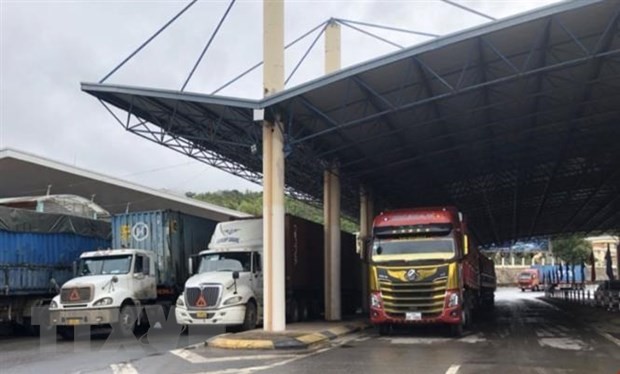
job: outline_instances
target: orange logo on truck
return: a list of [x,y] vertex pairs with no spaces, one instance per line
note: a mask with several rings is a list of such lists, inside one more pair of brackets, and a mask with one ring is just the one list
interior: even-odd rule
[[201,293],[197,300],[196,299],[195,306],[200,307],[206,307],[207,305],[206,299],[205,299],[203,294]]
[[69,300],[72,301],[78,301],[80,300],[80,296],[78,291],[75,287],[71,292],[69,296]]

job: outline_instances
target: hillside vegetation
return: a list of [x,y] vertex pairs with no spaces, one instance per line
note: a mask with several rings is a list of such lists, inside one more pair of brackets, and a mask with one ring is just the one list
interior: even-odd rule
[[[222,191],[199,193],[187,192],[186,196],[199,200],[258,216],[262,215],[262,192],[247,191],[243,192],[236,190],[220,190]],[[285,209],[287,213],[313,221],[318,223],[323,224],[323,211],[300,201],[287,197],[285,199]],[[353,233],[359,230],[359,226],[353,221],[346,219],[341,219],[341,226],[342,230]]]

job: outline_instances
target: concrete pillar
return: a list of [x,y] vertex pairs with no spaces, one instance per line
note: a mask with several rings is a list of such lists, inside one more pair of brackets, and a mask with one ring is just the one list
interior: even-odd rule
[[[374,217],[374,212],[372,208],[372,197],[370,193],[366,188],[362,187],[360,191],[360,237],[366,245],[368,239],[370,239],[372,235],[372,224]],[[362,285],[362,309],[365,313],[369,312],[369,269],[368,264],[371,258],[367,258],[367,248],[363,246],[360,255],[363,261],[362,264],[362,275],[361,279]]]
[[[264,249],[263,255],[264,273],[263,287],[264,293],[264,331],[284,331],[286,326],[285,309],[285,271],[284,228],[284,162],[282,126],[275,123],[264,121],[263,126],[263,225]],[[263,80],[265,97],[284,89],[284,0],[263,0],[264,30],[263,40],[264,68]]]
[[337,166],[332,164],[324,173],[324,228],[325,280],[325,318],[329,321],[336,321],[341,319],[341,251],[340,205],[340,183]]
[[[340,188],[339,171],[336,165],[332,163],[324,173],[324,197],[325,269],[325,318],[329,321],[341,320],[341,262],[340,195]],[[330,21],[326,29],[325,40],[325,72],[328,74],[340,68],[341,61],[340,52],[340,26],[334,21]]]
[[338,70],[341,68],[341,29],[340,24],[333,20],[330,20],[325,31],[325,73],[328,74]]

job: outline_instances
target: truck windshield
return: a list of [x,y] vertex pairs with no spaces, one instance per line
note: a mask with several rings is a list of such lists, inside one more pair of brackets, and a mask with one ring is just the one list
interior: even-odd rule
[[522,273],[519,275],[519,279],[528,280],[532,278],[532,274],[528,273]]
[[80,263],[79,274],[83,276],[88,275],[118,274],[125,274],[129,273],[131,266],[132,255],[123,255],[121,256],[117,256],[95,257],[82,259]]
[[374,242],[373,249],[373,256],[378,255],[418,254],[423,253],[454,253],[454,240],[450,237],[442,237],[440,238],[434,237],[432,238],[414,238],[384,239],[379,239]]
[[201,260],[199,270],[200,273],[208,272],[227,271],[251,272],[251,252],[225,252],[227,253],[208,254],[201,256]]

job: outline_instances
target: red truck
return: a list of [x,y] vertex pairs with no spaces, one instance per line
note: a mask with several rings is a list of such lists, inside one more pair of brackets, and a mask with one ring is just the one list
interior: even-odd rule
[[542,287],[541,278],[539,269],[531,268],[532,269],[527,269],[519,273],[517,280],[518,286],[521,290],[523,292],[528,289],[532,291],[541,291]]
[[432,207],[390,211],[382,213],[374,219],[371,245],[369,249],[370,271],[370,321],[378,327],[381,334],[389,333],[393,325],[422,324],[439,324],[449,326],[452,335],[460,336],[470,321],[473,313],[483,308],[493,306],[496,280],[493,262],[482,255],[468,237],[467,226],[461,213],[452,207]]

